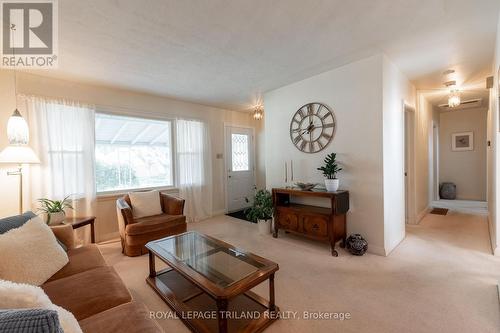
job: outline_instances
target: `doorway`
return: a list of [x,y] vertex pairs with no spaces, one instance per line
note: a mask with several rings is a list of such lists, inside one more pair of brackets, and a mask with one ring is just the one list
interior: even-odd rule
[[225,143],[226,151],[225,155],[226,185],[226,211],[229,213],[240,211],[252,205],[256,181],[255,176],[254,158],[255,154],[254,137],[254,129],[250,128],[226,125],[225,128]]
[[[431,152],[429,156],[432,160],[431,166],[432,170],[431,206],[435,208],[442,208],[464,213],[487,215],[487,160],[488,148],[487,143],[489,92],[485,89],[475,89],[461,92],[461,104],[455,107],[450,107],[446,102],[447,95],[431,98],[433,109],[432,136]],[[441,186],[446,189],[441,191]]]

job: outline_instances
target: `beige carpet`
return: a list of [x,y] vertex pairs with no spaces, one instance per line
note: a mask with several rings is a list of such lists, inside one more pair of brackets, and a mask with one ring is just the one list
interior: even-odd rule
[[[361,257],[354,257],[342,250],[338,258],[331,257],[328,246],[282,233],[278,239],[259,235],[256,225],[226,216],[221,216],[202,222],[188,225],[190,229],[206,233],[277,262],[281,268],[276,275],[276,299],[282,311],[299,311],[349,312],[353,318],[344,321],[328,320],[280,320],[271,325],[265,332],[385,332],[500,332],[500,314],[496,281],[500,278],[500,258],[492,257],[488,239],[488,228],[485,218],[450,212],[447,216],[429,215],[417,226],[408,226],[407,237],[388,258],[368,254]],[[136,299],[143,301],[152,311],[169,311],[167,307],[145,282],[145,278],[148,273],[148,256],[129,258],[122,255],[119,242],[100,246],[105,258],[119,273]],[[168,319],[158,321],[166,332],[189,332],[180,320]],[[262,284],[253,290],[267,298],[267,284]]]

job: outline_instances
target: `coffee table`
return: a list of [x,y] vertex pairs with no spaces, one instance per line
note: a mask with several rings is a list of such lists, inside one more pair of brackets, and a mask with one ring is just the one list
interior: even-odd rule
[[[274,282],[274,274],[279,269],[278,264],[256,255],[237,248],[220,240],[193,231],[146,243],[149,253],[149,264],[150,272],[146,281],[175,312],[177,316],[194,332],[260,332],[278,318],[279,310],[275,305]],[[269,301],[249,290],[269,279]],[[155,267],[156,257],[170,267],[157,272]]]

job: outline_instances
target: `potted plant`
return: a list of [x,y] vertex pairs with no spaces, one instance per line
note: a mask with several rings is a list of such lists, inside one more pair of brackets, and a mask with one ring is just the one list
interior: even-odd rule
[[272,218],[273,214],[273,206],[271,193],[269,191],[261,189],[256,192],[253,203],[252,207],[248,208],[245,212],[248,219],[254,222],[257,222],[260,234],[265,234],[270,233],[270,222]]
[[317,169],[322,172],[325,177],[325,186],[327,191],[332,192],[337,191],[339,187],[339,181],[336,176],[338,172],[342,170],[338,165],[336,161],[336,153],[332,153],[327,155],[324,161],[325,165]]
[[71,201],[68,196],[62,200],[52,200],[45,198],[37,199],[41,206],[38,210],[46,214],[46,223],[50,225],[60,224],[64,221],[65,217],[65,209],[73,209],[72,204],[71,206]]

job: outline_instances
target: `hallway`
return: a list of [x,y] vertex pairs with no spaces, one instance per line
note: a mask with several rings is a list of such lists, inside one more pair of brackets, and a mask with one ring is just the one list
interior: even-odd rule
[[439,251],[444,251],[444,253],[450,253],[456,251],[467,251],[467,255],[477,254],[486,255],[487,259],[492,253],[489,237],[488,225],[486,216],[465,214],[449,211],[447,215],[440,215],[430,214],[426,215],[418,225],[406,225],[406,231],[413,237],[409,238],[416,244],[423,243],[426,245],[426,250]]
[[[275,240],[271,235],[259,235],[257,225],[226,216],[218,216],[205,221],[188,224],[189,229],[205,233],[275,261],[281,266],[276,278],[277,301],[282,311],[334,311],[351,313],[352,319],[343,321],[329,320],[314,321],[293,319],[281,320],[269,327],[268,332],[371,332],[451,332],[499,333],[500,329],[500,314],[497,290],[497,282],[500,276],[500,258],[491,255],[487,225],[485,217],[454,213],[445,216],[427,215],[418,226],[407,226],[407,237],[387,258],[368,253],[361,257],[352,256],[342,249],[338,258],[331,258],[327,245],[284,234]],[[123,256],[119,242],[99,245],[109,265],[113,265],[132,292],[134,297],[144,302],[153,311],[167,311],[167,307],[144,281],[148,271],[148,256],[131,258]],[[167,331],[189,332],[178,320],[159,320],[160,325]],[[263,284],[253,289],[259,294],[267,297],[267,286]]]

